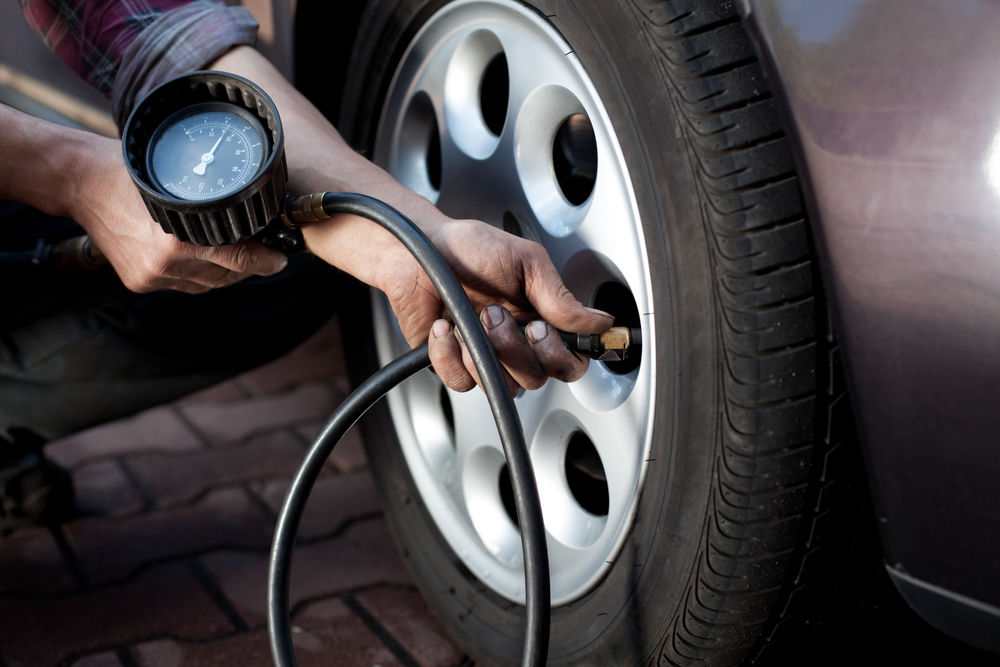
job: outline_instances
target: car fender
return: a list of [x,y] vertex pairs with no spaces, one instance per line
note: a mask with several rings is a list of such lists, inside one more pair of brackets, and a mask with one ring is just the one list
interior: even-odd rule
[[825,288],[842,348],[887,566],[898,589],[919,614],[939,629],[983,648],[1000,651],[1000,512],[997,501],[1000,476],[1000,117],[1000,39],[1000,5],[980,0],[943,3],[927,0],[740,0],[741,12],[756,41],[795,145]]

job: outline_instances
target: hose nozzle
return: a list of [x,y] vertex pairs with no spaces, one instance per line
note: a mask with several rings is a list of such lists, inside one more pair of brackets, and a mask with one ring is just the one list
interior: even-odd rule
[[87,234],[62,241],[49,248],[47,259],[55,268],[68,271],[95,270],[108,263],[107,258],[91,240]]
[[619,326],[610,329],[600,334],[583,334],[560,332],[563,340],[570,349],[587,355],[595,359],[603,361],[622,361],[628,356],[630,349],[639,347],[642,343],[641,329],[637,327],[632,328]]

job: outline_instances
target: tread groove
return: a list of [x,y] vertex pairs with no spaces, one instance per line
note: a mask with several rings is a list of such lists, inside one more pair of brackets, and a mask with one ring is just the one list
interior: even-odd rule
[[741,21],[738,15],[733,17],[722,19],[718,21],[694,28],[688,31],[676,35],[676,40],[694,37],[714,31],[718,29]]

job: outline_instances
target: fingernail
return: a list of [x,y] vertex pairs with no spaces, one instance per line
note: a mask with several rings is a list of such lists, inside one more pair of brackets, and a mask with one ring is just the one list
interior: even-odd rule
[[586,310],[594,314],[615,320],[614,316],[604,311],[595,308],[585,307]]
[[532,343],[537,343],[545,339],[548,334],[548,325],[543,321],[537,320],[529,323],[525,330],[527,336]]
[[463,346],[464,344],[464,339],[462,335],[460,330],[456,327],[454,330],[454,333],[456,337]]
[[448,336],[451,332],[451,325],[447,320],[439,319],[432,324],[432,333],[435,338],[438,339]]
[[486,308],[483,313],[483,322],[491,329],[496,327],[504,321],[504,312],[498,305],[491,305]]

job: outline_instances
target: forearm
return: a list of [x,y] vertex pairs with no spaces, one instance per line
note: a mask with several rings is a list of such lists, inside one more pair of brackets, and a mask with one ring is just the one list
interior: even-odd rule
[[93,156],[95,142],[107,141],[89,133],[64,127],[35,118],[5,106],[0,105],[0,170],[0,198],[22,202],[47,213],[55,215],[71,215],[80,169],[88,158]]
[[[301,194],[326,191],[358,192],[385,201],[400,210],[434,238],[436,226],[449,220],[427,200],[404,187],[384,171],[351,149],[327,120],[256,51],[247,47],[238,47],[212,63],[210,68],[246,76],[267,91],[277,105],[285,132],[289,175],[289,190]],[[310,251],[372,286],[382,287],[381,269],[389,258],[399,256],[402,261],[410,260],[398,254],[402,247],[388,233],[367,220],[353,216],[339,216],[329,221],[306,226],[303,230]]]

